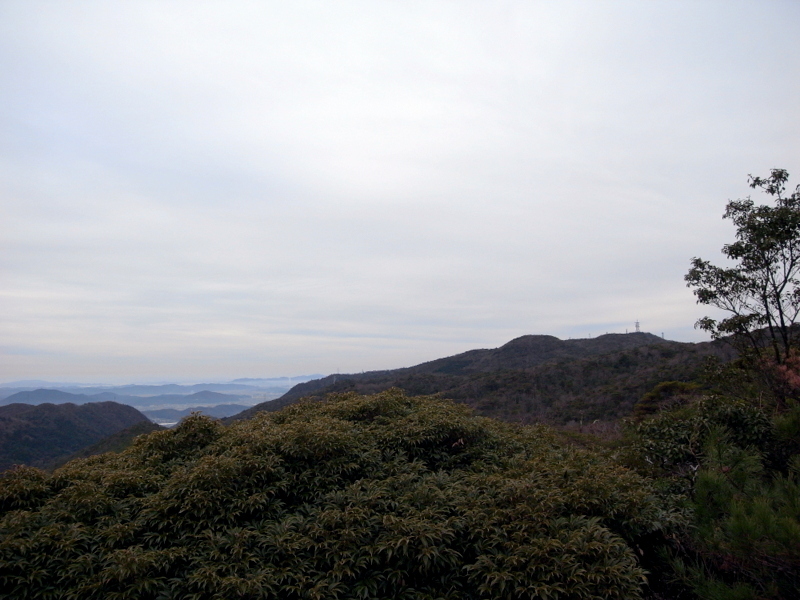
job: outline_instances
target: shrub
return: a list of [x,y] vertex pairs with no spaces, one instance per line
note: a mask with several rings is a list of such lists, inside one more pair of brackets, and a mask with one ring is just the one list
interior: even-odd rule
[[744,401],[715,397],[663,413],[630,427],[633,463],[643,471],[661,477],[662,489],[672,493],[682,493],[692,516],[692,527],[684,531],[677,544],[665,548],[668,566],[672,571],[672,579],[703,599],[740,600],[761,598],[784,599],[800,597],[800,455],[797,448],[800,435],[800,407],[792,404],[783,412],[772,415]]
[[320,403],[302,403],[226,427],[198,415],[185,420],[175,429],[140,437],[127,451],[74,461],[50,475],[31,469],[16,470],[0,479],[0,586],[15,598],[545,598],[639,598],[645,574],[637,559],[645,538],[667,534],[678,525],[676,516],[661,505],[646,479],[585,450],[561,446],[549,429],[514,427],[471,415],[468,409],[434,397],[409,398],[392,389],[373,396],[339,395]]

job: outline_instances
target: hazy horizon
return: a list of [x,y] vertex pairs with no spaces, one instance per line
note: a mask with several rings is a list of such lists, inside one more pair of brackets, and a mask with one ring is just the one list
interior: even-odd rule
[[784,167],[800,183],[800,40],[796,34],[800,3],[777,0],[756,3],[704,2],[337,2],[49,2],[6,0],[0,11],[0,379],[72,381],[213,381],[303,373],[359,372],[403,367],[477,348],[494,348],[526,333],[588,338],[635,327],[682,342],[708,339],[692,325],[707,312],[682,281],[693,256],[721,263],[720,247],[733,240],[733,227],[721,219],[727,200],[750,195],[746,178]]

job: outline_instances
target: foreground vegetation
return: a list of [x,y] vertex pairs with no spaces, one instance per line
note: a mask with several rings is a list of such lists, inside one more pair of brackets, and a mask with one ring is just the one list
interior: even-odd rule
[[665,499],[672,498],[673,506],[684,506],[690,518],[687,526],[659,551],[662,562],[653,572],[659,575],[650,582],[669,597],[693,597],[718,600],[790,599],[800,597],[800,405],[794,403],[786,410],[776,411],[771,403],[761,406],[743,399],[705,395],[681,405],[673,406],[637,423],[630,423],[626,443],[621,446],[621,458],[641,474],[652,479]]
[[800,597],[800,353],[796,342],[800,315],[800,186],[787,192],[788,172],[774,168],[767,178],[750,176],[750,187],[770,195],[772,204],[756,205],[751,198],[728,201],[724,217],[736,225],[736,241],[721,248],[729,263],[723,268],[696,257],[685,279],[700,303],[720,309],[728,316],[720,320],[710,317],[701,318],[696,325],[737,348],[738,360],[718,368],[710,380],[713,392],[691,400],[693,389],[673,384],[671,407],[657,405],[667,386],[644,401],[642,414],[657,413],[633,429],[629,456],[669,494],[685,497],[692,523],[672,547],[664,547],[665,572],[677,592],[687,589],[700,598],[727,600]]
[[686,386],[660,386],[690,391],[658,406],[648,397],[649,416],[628,423],[625,440],[607,449],[599,440],[591,450],[563,444],[554,431],[542,426],[515,426],[472,415],[468,408],[434,397],[408,397],[396,389],[370,396],[338,395],[321,402],[303,403],[228,426],[199,415],[188,418],[176,428],[139,437],[127,450],[76,460],[50,474],[24,466],[0,477],[0,588],[11,598],[652,598],[784,599],[800,597],[800,406],[781,411],[736,399],[697,393]]
[[352,395],[334,397],[325,402],[300,404],[229,426],[195,415],[174,429],[142,436],[128,450],[74,461],[51,474],[25,467],[8,473],[0,484],[0,587],[16,598],[637,598],[646,577],[640,559],[682,526],[684,515],[665,506],[648,480],[591,452],[559,445],[545,427],[515,427],[471,415],[468,409],[434,397],[407,397],[395,390],[368,397]]

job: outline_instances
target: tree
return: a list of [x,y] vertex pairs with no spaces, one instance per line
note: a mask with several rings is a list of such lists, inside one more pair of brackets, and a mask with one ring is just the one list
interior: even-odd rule
[[710,333],[714,339],[729,336],[741,352],[762,359],[767,352],[777,367],[784,367],[793,355],[795,324],[800,314],[800,213],[800,185],[789,195],[785,194],[789,173],[782,169],[772,169],[769,178],[749,176],[749,186],[754,189],[758,188],[773,197],[774,205],[756,205],[749,197],[728,202],[723,218],[730,219],[737,228],[736,241],[723,247],[721,252],[737,265],[727,268],[718,267],[697,257],[692,259],[692,267],[685,277],[688,286],[693,288],[698,303],[713,306],[728,312],[730,316],[718,321],[709,317],[701,318],[695,326]]

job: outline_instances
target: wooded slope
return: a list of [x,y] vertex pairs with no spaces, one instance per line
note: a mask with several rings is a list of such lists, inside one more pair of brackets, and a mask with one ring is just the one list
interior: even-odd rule
[[148,419],[134,408],[113,402],[101,402],[77,405],[70,403],[33,405],[17,403],[0,407],[0,472],[16,464],[46,467],[59,457],[65,457],[106,437]]
[[350,391],[366,394],[397,387],[412,395],[442,394],[446,397],[473,407],[479,414],[510,421],[543,422],[559,425],[575,422],[616,419],[630,414],[635,403],[658,383],[670,380],[688,381],[696,377],[709,355],[726,360],[732,357],[731,350],[721,342],[694,344],[667,341],[648,333],[610,334],[588,339],[561,340],[552,336],[522,336],[497,349],[476,350],[402,369],[343,375],[339,374],[297,385],[279,399],[259,404],[229,420],[250,418],[259,411],[277,410],[304,397],[323,398],[326,394]]

